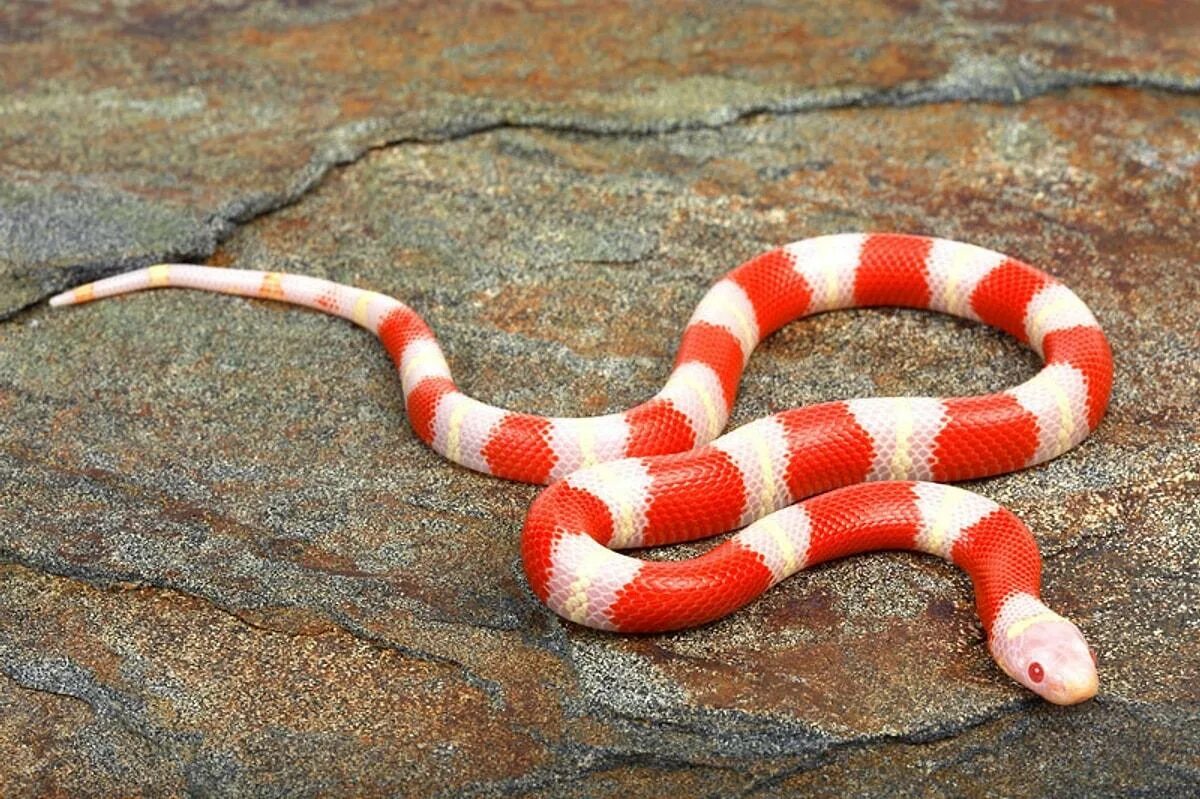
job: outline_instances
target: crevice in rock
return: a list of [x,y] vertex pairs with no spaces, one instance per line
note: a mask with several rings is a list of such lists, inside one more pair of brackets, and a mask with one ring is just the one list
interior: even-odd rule
[[690,119],[639,121],[618,118],[574,119],[549,109],[514,114],[493,110],[466,109],[456,121],[424,130],[413,131],[403,116],[362,120],[328,131],[327,141],[281,193],[264,192],[230,201],[205,218],[209,231],[205,245],[193,250],[149,253],[122,259],[78,263],[52,270],[39,295],[17,307],[0,312],[0,322],[8,321],[41,304],[50,296],[69,287],[164,261],[199,262],[206,259],[241,226],[294,204],[318,186],[333,169],[352,165],[375,151],[405,146],[447,144],[498,131],[521,130],[590,137],[636,138],[697,130],[717,130],[759,117],[786,117],[808,112],[850,108],[906,107],[953,102],[1019,104],[1050,93],[1092,88],[1122,88],[1188,95],[1200,94],[1200,79],[1159,73],[1132,73],[1118,70],[1086,71],[1041,69],[1018,59],[984,59],[959,63],[937,79],[910,82],[888,87],[825,87],[806,89],[777,100],[714,108],[702,116]]
[[803,762],[755,781],[737,796],[746,797],[769,793],[781,787],[789,778],[834,762],[842,755],[868,750],[882,744],[903,744],[920,745],[946,741],[972,731],[999,723],[1014,716],[1028,718],[1023,712],[1041,700],[1028,697],[997,707],[993,712],[968,719],[960,724],[948,726],[929,733],[871,735],[834,741],[820,751],[816,759]]
[[151,719],[143,702],[137,698],[103,683],[88,671],[63,658],[47,661],[23,661],[6,658],[0,665],[0,673],[22,688],[29,691],[78,701],[88,706],[98,719],[114,726],[145,742],[151,749],[167,758],[177,760],[186,752],[192,751],[200,741],[196,733],[169,732]]
[[82,696],[65,691],[34,684],[20,680],[6,669],[0,667],[0,675],[23,691],[76,701],[95,711],[94,705]]
[[[643,747],[638,745],[639,735],[622,734],[634,744],[623,746],[597,746],[570,741],[554,743],[535,734],[531,736],[557,753],[558,761],[573,766],[565,776],[562,768],[534,772],[515,780],[476,786],[481,796],[536,790],[558,783],[566,776],[573,779],[629,768],[657,769],[667,772],[700,768],[746,775],[744,758],[753,751],[761,763],[787,763],[785,767],[751,780],[737,796],[751,796],[776,789],[789,778],[833,762],[842,755],[889,743],[920,745],[948,740],[967,732],[1018,716],[1040,700],[1022,697],[957,723],[905,733],[866,734],[838,737],[783,720],[738,714],[745,721],[737,735],[731,735],[729,711],[699,711],[692,722],[677,722],[667,719],[639,719],[645,735]],[[679,734],[707,742],[698,749],[686,749],[672,744],[665,735]],[[736,740],[742,751],[721,751],[722,740]],[[620,716],[602,715],[594,717],[606,723],[622,723]],[[688,754],[700,750],[706,755]],[[698,717],[712,716],[711,722]]]
[[147,589],[171,593],[177,596],[201,602],[207,607],[255,631],[298,639],[314,639],[341,633],[379,652],[389,652],[407,658],[449,667],[458,672],[464,682],[480,690],[494,702],[502,702],[503,688],[499,683],[476,674],[468,665],[457,659],[418,648],[403,645],[371,633],[345,615],[335,612],[323,613],[322,617],[336,630],[316,633],[285,629],[254,622],[234,608],[227,607],[211,597],[158,580],[148,579],[140,575],[106,575],[95,578],[82,574],[53,569],[30,561],[5,548],[0,548],[0,566],[13,566],[39,574],[79,583],[93,590],[111,594],[132,590]]

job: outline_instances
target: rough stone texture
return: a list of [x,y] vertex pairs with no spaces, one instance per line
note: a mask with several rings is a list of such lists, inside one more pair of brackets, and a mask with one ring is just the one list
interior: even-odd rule
[[164,256],[206,258],[236,224],[298,199],[334,165],[357,159],[367,148],[424,140],[446,140],[500,127],[605,133],[638,133],[721,126],[754,114],[844,106],[982,99],[1012,102],[1068,86],[1109,84],[1194,92],[1200,85],[1195,43],[1200,11],[1194,1],[1081,5],[1071,0],[1014,3],[890,1],[756,5],[712,3],[387,3],[364,0],[189,3],[182,0],[108,4],[16,1],[0,7],[0,107],[4,153],[0,173],[0,318],[71,282]]
[[[1193,3],[864,3],[710,8],[589,4],[567,12],[517,5],[387,7],[381,3],[133,4],[106,11],[19,1],[1,9],[0,332],[0,795],[530,795],[1186,795],[1200,782],[1200,511],[1198,507],[1200,304],[1194,228],[1200,209],[1200,5]],[[518,529],[534,492],[444,463],[409,433],[395,375],[375,340],[345,322],[271,304],[184,292],[156,292],[53,313],[40,300],[75,280],[170,257],[306,272],[397,294],[428,316],[466,390],[497,404],[546,413],[594,414],[633,405],[661,385],[683,324],[709,281],[758,250],[809,234],[885,228],[950,236],[1014,253],[1061,276],[1087,300],[1111,336],[1119,365],[1112,409],[1097,435],[1058,462],[975,486],[1023,515],[1044,545],[1048,601],[1082,624],[1101,656],[1102,695],[1082,708],[1052,709],[1008,682],[985,654],[966,578],[941,562],[902,554],[862,556],[797,576],[735,616],[700,630],[648,638],[597,634],[559,621],[527,593],[517,553]],[[1035,357],[993,330],[910,311],[828,314],[781,330],[751,360],[733,424],[792,405],[863,394],[986,392],[1020,381],[1037,367]]]

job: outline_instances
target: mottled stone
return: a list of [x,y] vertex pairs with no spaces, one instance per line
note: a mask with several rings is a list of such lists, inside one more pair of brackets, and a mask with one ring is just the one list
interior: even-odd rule
[[[216,5],[204,13],[158,3],[105,15],[19,2],[0,10],[6,149],[0,205],[0,449],[0,795],[763,795],[1184,793],[1200,782],[1200,600],[1198,511],[1200,290],[1194,243],[1200,163],[1194,4],[959,4],[942,15],[918,1],[682,13],[596,4],[561,13],[497,4],[472,8],[458,25],[444,13],[352,3]],[[901,553],[863,556],[797,575],[733,617],[695,631],[640,637],[595,633],[560,621],[528,593],[516,548],[520,525],[535,491],[448,465],[410,434],[394,370],[374,339],[344,321],[273,304],[185,292],[154,292],[57,312],[35,302],[73,279],[172,256],[321,275],[401,296],[434,325],[464,389],[493,403],[543,413],[590,414],[629,407],[661,386],[683,324],[709,281],[761,249],[805,235],[891,228],[963,239],[1018,255],[1064,278],[1090,305],[1111,337],[1118,362],[1112,410],[1095,436],[1054,463],[973,486],[1025,517],[1043,544],[1047,601],[1079,622],[1101,655],[1101,696],[1081,708],[1049,708],[1005,678],[986,655],[966,578],[940,561]],[[924,313],[878,310],[824,315],[784,328],[752,357],[732,424],[797,404],[870,394],[958,394],[1001,389],[1034,373],[1036,357],[996,331]],[[79,48],[85,33],[109,46],[103,56]]]

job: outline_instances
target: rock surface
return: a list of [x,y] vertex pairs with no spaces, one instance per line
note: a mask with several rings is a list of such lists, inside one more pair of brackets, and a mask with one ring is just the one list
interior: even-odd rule
[[[0,114],[5,151],[0,175],[0,795],[837,795],[1183,795],[1200,783],[1200,422],[1200,279],[1194,238],[1200,191],[1200,7],[1193,3],[924,3],[907,0],[771,7],[591,4],[562,12],[501,3],[447,10],[351,1],[330,4],[142,3],[98,17],[88,4],[13,2],[0,9]],[[43,298],[79,280],[169,258],[304,272],[393,293],[420,310],[438,332],[463,389],[495,404],[550,414],[589,414],[624,408],[655,392],[667,373],[679,332],[709,282],[756,251],[799,237],[857,229],[910,231],[962,239],[1015,254],[1062,277],[1092,306],[1118,357],[1113,407],[1097,434],[1057,462],[973,486],[1016,510],[1040,536],[1048,601],[1079,622],[1101,655],[1102,694],[1080,708],[1049,708],[1008,681],[986,655],[965,577],[944,563],[899,553],[857,557],[796,576],[735,616],[700,630],[645,638],[599,634],[564,623],[531,598],[520,568],[516,538],[533,489],[451,467],[411,435],[391,364],[371,336],[342,321],[276,305],[186,292],[155,292],[52,313]],[[732,424],[800,403],[875,394],[995,391],[1033,373],[1037,358],[994,330],[910,311],[869,311],[826,315],[785,327],[752,358]]]

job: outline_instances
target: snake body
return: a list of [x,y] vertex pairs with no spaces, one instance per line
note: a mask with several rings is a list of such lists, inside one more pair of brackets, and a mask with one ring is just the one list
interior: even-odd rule
[[[152,287],[176,286],[290,302],[347,318],[377,334],[399,369],[410,423],[418,436],[444,457],[471,469],[514,480],[551,484],[533,503],[523,528],[521,550],[530,587],[554,611],[581,625],[627,632],[661,631],[702,624],[728,614],[794,572],[827,560],[869,550],[906,549],[935,554],[958,565],[970,575],[990,651],[1005,673],[1050,701],[1066,704],[1087,700],[1098,690],[1095,659],[1077,627],[1041,603],[1039,550],[1027,528],[1010,512],[976,494],[940,483],[1000,474],[1049,460],[1075,446],[1097,426],[1108,404],[1113,361],[1106,338],[1086,305],[1063,284],[1032,266],[988,249],[942,239],[898,234],[842,234],[805,239],[757,256],[713,284],[689,319],[668,382],[654,397],[624,412],[589,418],[557,418],[512,412],[480,402],[459,391],[431,329],[410,307],[388,296],[307,276],[165,263],[87,284],[52,298],[51,305],[73,304]],[[999,393],[958,398],[892,397],[830,402],[776,413],[718,437],[727,422],[744,366],[757,343],[790,320],[827,310],[883,305],[935,310],[996,326],[1033,348],[1046,364],[1031,380]],[[709,537],[741,526],[742,531],[700,557],[684,561],[646,562],[614,551]]]

